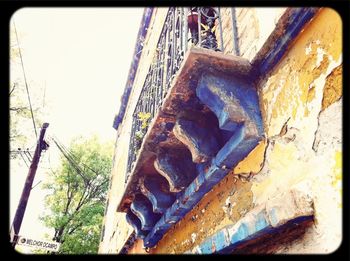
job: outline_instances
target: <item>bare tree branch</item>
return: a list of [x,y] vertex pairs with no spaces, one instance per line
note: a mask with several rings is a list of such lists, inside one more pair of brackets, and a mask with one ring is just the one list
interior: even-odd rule
[[25,110],[28,110],[28,108],[24,106],[22,107],[11,107],[9,108],[11,112],[12,111],[21,112]]
[[16,87],[17,87],[18,84],[17,83],[13,83],[13,85],[11,91],[9,92],[9,96],[11,96],[11,95]]

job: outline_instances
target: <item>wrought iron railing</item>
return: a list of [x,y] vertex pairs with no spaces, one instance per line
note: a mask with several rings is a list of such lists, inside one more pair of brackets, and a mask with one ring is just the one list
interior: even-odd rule
[[150,67],[133,114],[133,118],[130,139],[130,143],[125,183],[127,182],[132,170],[142,143],[143,137],[147,132],[148,126],[162,104],[165,96],[171,85],[172,80],[179,68],[189,45],[193,45],[217,51],[223,51],[223,36],[222,25],[219,8],[205,7],[207,8],[193,7],[189,8],[183,7],[170,7],[157,45],[156,52]]

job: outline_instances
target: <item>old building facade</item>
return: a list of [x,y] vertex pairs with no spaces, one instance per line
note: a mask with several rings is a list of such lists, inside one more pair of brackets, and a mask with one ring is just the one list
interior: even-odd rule
[[118,133],[99,253],[189,253],[329,253],[337,249],[342,239],[342,183],[342,22],[337,12],[329,8],[292,8],[172,7],[168,8],[145,8],[128,80],[114,125]]

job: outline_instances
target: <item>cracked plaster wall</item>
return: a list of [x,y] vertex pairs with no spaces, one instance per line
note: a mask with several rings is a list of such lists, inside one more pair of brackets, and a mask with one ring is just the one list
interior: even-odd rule
[[268,76],[258,84],[259,94],[266,134],[266,138],[225,178],[210,191],[182,220],[172,227],[155,248],[151,249],[151,253],[183,253],[192,249],[206,238],[225,226],[236,222],[255,206],[273,199],[277,195],[296,185],[300,186],[312,196],[314,201],[315,217],[313,225],[309,227],[304,235],[291,242],[277,245],[277,253],[328,253],[336,250],[341,242],[341,217],[342,203],[341,199],[342,153],[342,69],[341,20],[337,13],[331,9],[322,9],[298,37],[284,57]]

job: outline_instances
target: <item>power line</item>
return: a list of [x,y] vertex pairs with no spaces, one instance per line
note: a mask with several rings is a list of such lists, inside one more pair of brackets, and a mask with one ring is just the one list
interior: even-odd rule
[[34,117],[32,107],[29,91],[29,90],[28,86],[25,72],[24,65],[22,57],[21,50],[18,38],[15,22],[13,21],[15,32],[17,43],[19,51],[20,58],[22,67],[22,69],[24,77],[25,83],[27,94],[28,99],[30,107],[31,115],[33,123],[35,133],[36,137],[36,139],[38,138],[37,133]]
[[[85,164],[81,162],[76,162],[79,161],[78,157],[68,149],[55,137],[51,136],[52,139],[60,151],[67,160],[68,162],[76,172],[79,176],[80,175],[84,182],[85,186],[89,187],[93,185],[94,181],[89,178],[85,175],[85,171],[88,169],[94,173],[98,178],[99,173],[90,167]],[[83,165],[86,169],[83,170],[80,165]]]
[[21,151],[19,154],[20,154],[27,167],[29,168],[29,166],[27,162],[23,156]]
[[[27,162],[28,160],[30,164],[32,160],[32,157],[30,153],[31,152],[27,150],[23,150],[19,149],[15,151],[10,151],[11,154],[17,154],[17,155],[19,154],[28,168],[29,168],[28,162]],[[29,156],[27,154],[28,152]],[[23,155],[24,153],[24,157]]]
[[[78,165],[80,164],[84,166],[84,167],[88,169],[97,175],[99,175],[98,171],[97,171],[93,169],[89,166],[82,162],[78,164],[77,161],[79,161],[78,157],[75,155],[74,154],[71,150],[66,147],[60,142],[59,141],[60,145],[60,146],[71,159],[73,161]],[[57,137],[52,137],[52,139],[58,141]]]
[[56,175],[55,171],[52,169],[51,162],[51,152],[49,149],[49,153],[47,158],[48,160],[48,164],[49,168],[52,173],[52,174]]
[[42,180],[40,180],[36,185],[32,186],[31,190],[33,190],[36,186],[42,182]]
[[28,152],[30,151],[23,151],[23,152],[28,159],[30,163],[32,161],[32,157],[30,153]]
[[80,167],[76,162],[67,152],[61,143],[53,137],[52,138],[52,139],[65,158],[66,158],[71,165],[82,178],[83,178],[84,182],[88,181],[86,180],[88,179],[84,176],[83,171]]

